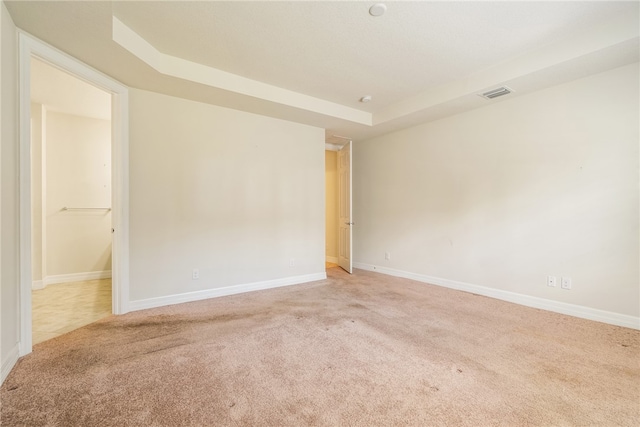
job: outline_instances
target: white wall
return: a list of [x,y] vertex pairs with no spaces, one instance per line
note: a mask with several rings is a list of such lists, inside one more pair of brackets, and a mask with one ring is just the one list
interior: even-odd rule
[[[130,90],[130,294],[133,301],[256,282],[324,273],[324,133],[322,129],[138,90]],[[192,281],[193,268],[199,268],[200,278]],[[292,257],[295,265],[290,267]]]
[[64,207],[76,208],[93,207],[111,207],[111,121],[47,111],[46,116],[46,246],[46,273],[47,277],[74,274],[80,277],[85,273],[111,271],[111,212],[107,210],[92,210],[64,211]]
[[[354,258],[361,267],[388,268],[402,274],[409,272],[425,278],[443,279],[635,317],[640,316],[639,239],[639,72],[637,63],[471,111],[355,144],[354,153]],[[568,291],[546,286],[547,275],[572,277],[573,290]],[[391,252],[391,261],[384,261],[385,251]]]
[[0,357],[2,364],[1,379],[2,382],[17,359],[19,334],[18,311],[19,279],[18,250],[19,234],[18,173],[17,90],[17,53],[16,28],[3,2],[0,7],[0,33],[1,55],[0,93],[1,97],[0,118],[0,180],[0,229],[1,233],[0,260],[0,290],[1,318]]

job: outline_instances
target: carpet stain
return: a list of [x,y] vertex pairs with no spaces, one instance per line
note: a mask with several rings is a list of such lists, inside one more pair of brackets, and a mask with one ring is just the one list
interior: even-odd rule
[[154,353],[161,351],[164,351],[187,345],[190,343],[179,343],[181,344],[161,346],[162,347],[146,351],[144,354],[146,355]]
[[351,303],[346,306],[350,308],[363,309],[368,309],[367,307],[361,304],[357,303]]
[[154,316],[147,319],[128,321],[121,320],[120,317],[114,317],[112,322],[106,322],[102,321],[86,326],[91,330],[99,333],[103,331],[107,333],[116,329],[121,334],[133,333],[136,335],[145,335],[149,333],[148,330],[154,330],[164,335],[196,326],[205,325],[209,326],[217,324],[225,324],[245,320],[249,321],[261,316],[265,317],[273,314],[273,310],[263,310],[261,311],[247,311],[231,313],[226,313],[214,315],[193,316],[177,315],[166,315]]

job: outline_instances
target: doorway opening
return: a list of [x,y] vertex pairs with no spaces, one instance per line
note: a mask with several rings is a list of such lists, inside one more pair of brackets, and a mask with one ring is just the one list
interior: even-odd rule
[[106,317],[112,313],[111,216],[111,94],[87,83],[36,58],[31,58],[31,209],[32,311],[32,343],[37,344]]
[[339,267],[352,274],[352,228],[353,224],[351,205],[351,171],[352,143],[350,139],[345,145],[326,144],[325,155],[325,222],[325,265],[326,269]]
[[[20,115],[20,247],[20,326],[19,356],[23,356],[31,352],[33,343],[32,288],[57,283],[61,280],[78,279],[76,273],[63,273],[55,265],[50,247],[50,242],[42,247],[42,238],[49,239],[48,221],[69,222],[77,220],[74,216],[86,219],[89,213],[79,211],[72,208],[99,208],[88,210],[104,224],[111,224],[109,229],[111,244],[110,252],[107,248],[84,273],[94,273],[84,278],[100,280],[109,275],[109,257],[111,274],[111,309],[107,311],[116,315],[128,312],[129,278],[128,147],[128,88],[64,53],[25,33],[19,33],[19,93]],[[110,101],[110,116],[108,144],[102,148],[110,154],[110,163],[104,162],[93,168],[98,170],[93,178],[86,178],[87,182],[95,179],[103,184],[101,197],[110,192],[106,201],[89,198],[97,195],[89,190],[88,201],[96,204],[83,206],[65,202],[53,214],[49,208],[53,209],[57,195],[51,195],[49,189],[39,189],[47,198],[45,211],[32,200],[32,147],[32,126],[31,71],[33,58],[105,92]],[[40,252],[32,253],[32,212],[40,210],[40,218],[35,218],[40,228],[40,241],[36,235],[36,243],[40,243]],[[49,121],[42,121],[42,111],[49,115],[46,108],[36,106],[34,116],[40,125],[39,131],[46,136],[48,131],[42,132],[42,124],[49,125]],[[67,147],[66,155],[77,157],[79,153]],[[48,181],[42,179],[43,173],[41,169],[39,182],[47,185]],[[39,272],[40,282],[34,280],[34,272]],[[58,187],[72,187],[68,178],[65,184]],[[44,264],[41,251],[44,247],[45,253]],[[88,191],[76,189],[73,194]],[[44,156],[40,153],[41,163]],[[59,232],[65,228],[55,229]],[[54,126],[63,127],[58,123]]]

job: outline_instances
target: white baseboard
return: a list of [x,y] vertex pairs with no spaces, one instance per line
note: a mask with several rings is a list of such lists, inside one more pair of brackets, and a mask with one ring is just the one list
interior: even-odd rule
[[556,301],[482,286],[414,273],[358,262],[354,262],[353,267],[361,269],[376,272],[392,276],[405,278],[426,283],[494,298],[526,306],[610,324],[636,329],[640,329],[640,317],[637,317]]
[[59,275],[48,276],[41,280],[32,282],[32,290],[42,289],[49,285],[63,283],[92,280],[107,279],[112,277],[112,270],[105,270],[103,271],[98,271],[75,273]]
[[19,357],[19,347],[17,343],[11,350],[7,356],[2,362],[0,374],[0,385],[2,384],[9,374],[17,362]]
[[338,263],[338,259],[337,257],[327,256],[326,257],[326,262],[329,262],[337,264]]
[[129,301],[129,311],[134,311],[200,300],[237,294],[241,293],[280,287],[299,284],[326,279],[326,272],[298,276],[294,276],[285,278],[224,287],[165,296],[133,301]]

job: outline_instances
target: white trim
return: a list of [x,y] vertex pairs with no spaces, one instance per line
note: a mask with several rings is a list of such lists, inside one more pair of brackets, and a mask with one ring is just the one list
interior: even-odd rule
[[[2,104],[1,100],[6,96],[2,92],[2,77],[3,71],[1,66],[0,68],[0,236],[4,235],[2,231],[2,189],[2,166],[1,155],[3,143],[2,134],[2,129],[4,125],[1,120],[2,116]],[[2,316],[0,316],[0,386],[4,381],[5,376],[4,373],[4,364],[1,363],[2,345],[1,341],[2,335]],[[4,2],[0,6],[0,47],[2,43],[2,29],[3,25],[2,20],[4,14],[9,12],[5,10]],[[2,277],[2,252],[0,249],[0,278]],[[1,302],[2,300],[2,281],[0,280],[0,306],[2,306]],[[2,243],[0,238],[0,244]]]
[[19,314],[19,355],[23,356],[32,352],[32,328],[31,305],[32,268],[31,255],[31,158],[30,154],[31,144],[30,107],[31,103],[30,90],[30,67],[31,49],[27,40],[19,32],[19,145],[19,186],[19,240],[20,244],[19,261],[20,265]]
[[113,282],[112,287],[112,310],[114,314],[122,314],[127,312],[129,293],[129,211],[128,188],[129,183],[128,162],[128,88],[98,71],[19,29],[18,33],[19,41],[20,157],[20,343],[19,354],[22,356],[32,352],[31,294],[32,283],[31,276],[32,263],[31,256],[31,245],[30,148],[30,61],[32,56],[40,59],[112,94],[112,221],[114,230],[112,245]]
[[112,278],[112,270],[105,270],[103,271],[84,272],[49,276],[46,277],[42,280],[33,282],[32,290],[42,289],[50,285],[55,284],[75,282],[84,281],[106,279]]
[[0,384],[4,383],[5,380],[17,362],[19,358],[19,346],[16,344],[10,351],[5,359],[2,363],[0,374]]
[[326,262],[336,263],[337,265],[338,261],[338,258],[333,256],[326,256]]
[[392,276],[405,278],[434,285],[472,293],[531,307],[581,318],[634,329],[640,329],[640,317],[636,317],[557,301],[491,288],[473,284],[419,274],[358,262],[354,262],[354,267],[365,270],[372,271]]
[[330,143],[325,142],[325,150],[328,151],[340,151],[340,150],[344,145],[344,144],[342,145]]
[[112,238],[112,310],[114,314],[124,314],[128,312],[129,294],[129,106],[128,89],[122,85],[121,90],[112,90],[112,218],[113,229]]
[[184,293],[133,301],[129,302],[129,307],[130,311],[140,310],[207,299],[260,290],[264,290],[274,288],[299,284],[326,279],[326,272],[304,275],[251,283],[204,290]]

